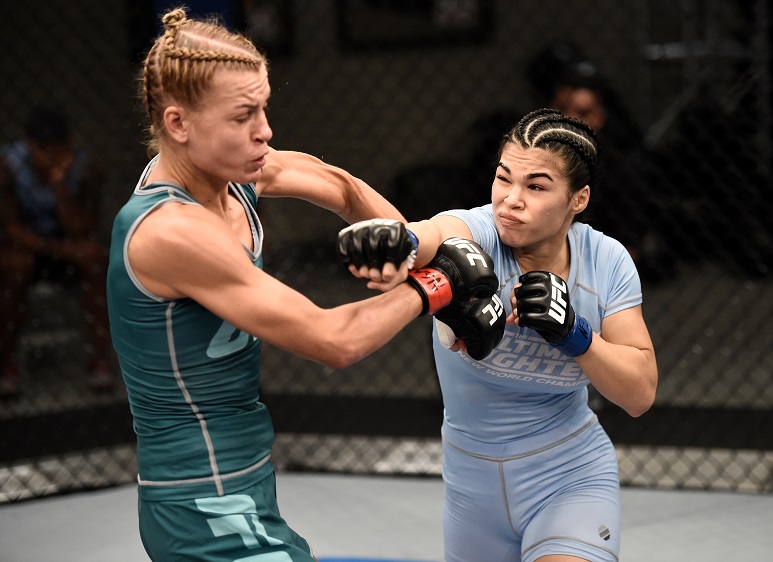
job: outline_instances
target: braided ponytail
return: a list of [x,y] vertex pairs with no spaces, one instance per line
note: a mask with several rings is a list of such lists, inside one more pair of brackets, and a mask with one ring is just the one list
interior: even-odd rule
[[187,18],[184,9],[178,8],[169,12],[162,17],[162,22],[164,26],[167,30],[174,30],[178,27],[183,23],[187,21]]

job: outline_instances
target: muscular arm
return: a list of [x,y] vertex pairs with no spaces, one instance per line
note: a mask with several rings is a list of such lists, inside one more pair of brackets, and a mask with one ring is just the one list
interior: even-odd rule
[[153,212],[139,226],[129,245],[129,260],[140,280],[151,291],[168,298],[190,297],[215,314],[246,332],[302,357],[320,362],[335,368],[342,368],[356,362],[384,345],[420,313],[422,304],[418,293],[406,284],[389,293],[328,309],[318,307],[302,294],[285,285],[253,265],[237,238],[209,211],[197,206],[170,203]]
[[405,221],[401,213],[379,193],[362,181],[342,169],[325,163],[317,158],[304,153],[271,149],[261,177],[255,188],[264,197],[292,197],[302,199],[333,212],[349,223],[375,218],[388,218]]
[[592,343],[587,352],[577,357],[577,361],[596,389],[605,397],[622,408],[631,416],[638,417],[647,411],[654,402],[658,378],[658,373],[653,345],[642,315],[641,305],[615,313],[602,321],[602,336],[594,332]]
[[453,237],[472,239],[472,234],[468,226],[460,219],[450,216],[438,216],[431,219],[416,222],[408,223],[407,228],[415,234],[420,242],[414,268],[419,268],[430,262],[435,255],[439,246],[447,239]]

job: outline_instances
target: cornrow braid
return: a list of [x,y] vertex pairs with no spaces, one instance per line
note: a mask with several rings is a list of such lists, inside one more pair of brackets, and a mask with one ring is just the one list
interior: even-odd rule
[[213,19],[205,20],[188,19],[184,9],[178,7],[163,16],[164,32],[154,43],[148,53],[141,74],[141,94],[149,122],[149,134],[148,145],[149,153],[157,152],[163,127],[163,115],[165,107],[172,101],[192,107],[196,106],[208,88],[215,72],[219,68],[236,70],[257,71],[267,67],[267,60],[250,41],[241,34],[232,32]]
[[593,186],[598,176],[599,158],[599,146],[598,139],[592,129],[586,124],[578,119],[566,116],[555,110],[546,108],[536,110],[524,116],[504,138],[499,155],[507,142],[512,142],[523,148],[539,148],[547,150],[561,157],[564,162],[573,192],[587,185]]
[[165,52],[165,57],[171,59],[179,59],[190,60],[196,62],[204,62],[208,61],[221,62],[235,62],[242,63],[248,66],[257,66],[255,59],[245,56],[241,56],[236,54],[211,51],[197,51],[184,47],[171,49]]

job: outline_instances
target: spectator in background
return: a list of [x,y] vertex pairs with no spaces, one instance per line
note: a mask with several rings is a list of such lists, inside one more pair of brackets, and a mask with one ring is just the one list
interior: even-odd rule
[[539,104],[558,110],[565,115],[579,119],[591,127],[599,138],[601,149],[601,165],[600,176],[588,209],[581,219],[595,228],[622,242],[634,259],[643,278],[652,279],[657,270],[653,266],[655,252],[660,246],[652,220],[656,196],[647,180],[648,156],[643,144],[643,135],[606,79],[578,47],[571,42],[559,42],[549,46],[535,56],[529,66],[527,75],[539,98]]
[[15,358],[20,332],[25,316],[29,288],[37,281],[44,278],[59,282],[78,280],[82,295],[82,307],[90,333],[90,382],[95,390],[109,390],[114,382],[111,357],[105,294],[105,277],[107,265],[107,250],[97,239],[98,207],[101,184],[99,170],[88,159],[85,153],[74,146],[69,124],[63,111],[56,107],[39,107],[31,112],[25,123],[25,137],[0,148],[0,280],[1,284],[0,305],[3,321],[0,327],[0,397],[13,397],[19,393],[19,370]]
[[[665,270],[663,248],[654,219],[660,195],[654,187],[660,184],[647,180],[652,168],[651,155],[644,147],[643,134],[622,104],[617,94],[595,65],[577,46],[570,42],[556,42],[538,52],[527,66],[526,78],[533,91],[536,106],[556,109],[565,115],[579,119],[591,127],[598,136],[601,149],[600,176],[596,183],[590,205],[579,218],[593,227],[620,241],[634,258],[641,277],[648,281],[655,281]],[[464,173],[470,191],[478,195],[489,189],[497,162],[492,159],[502,140],[501,131],[510,129],[526,112],[523,108],[513,107],[494,111],[477,118],[470,129],[471,160]]]
[[735,271],[754,276],[770,274],[773,258],[773,240],[769,226],[770,206],[761,203],[758,188],[770,183],[759,162],[751,135],[743,130],[743,124],[754,118],[742,115],[751,105],[739,103],[735,111],[728,110],[712,93],[709,85],[696,89],[673,119],[672,140],[655,148],[645,144],[642,132],[626,110],[618,95],[592,61],[573,43],[558,42],[541,51],[530,64],[527,75],[539,98],[539,103],[581,120],[593,128],[601,142],[602,173],[589,207],[583,216],[583,221],[623,242],[635,260],[642,279],[653,282],[663,279],[673,271],[676,261],[668,249],[679,247],[679,263],[720,259]]
[[640,149],[643,143],[642,132],[626,109],[619,96],[595,65],[574,43],[565,41],[551,44],[536,54],[528,65],[526,76],[535,93],[537,104],[541,106],[547,103],[553,103],[559,111],[563,109],[578,113],[571,116],[582,119],[597,132],[603,132],[608,137],[608,141],[626,151]]

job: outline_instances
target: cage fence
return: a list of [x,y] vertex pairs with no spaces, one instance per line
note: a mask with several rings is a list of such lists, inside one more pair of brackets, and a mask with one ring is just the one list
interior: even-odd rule
[[[524,112],[547,105],[567,108],[576,89],[592,90],[601,106],[604,174],[584,220],[624,242],[636,259],[644,290],[644,312],[658,355],[660,382],[655,406],[643,417],[632,420],[591,390],[591,403],[617,448],[623,485],[770,493],[773,489],[773,198],[771,194],[771,112],[770,1],[699,0],[677,3],[662,0],[513,3],[502,0],[429,0],[410,3],[345,0],[235,1],[221,17],[265,48],[271,62],[273,143],[277,147],[309,152],[346,169],[376,187],[413,221],[442,210],[486,203],[498,141]],[[106,170],[101,215],[105,234],[145,163],[142,118],[136,98],[136,72],[166,3],[83,0],[76,11],[70,2],[51,0],[43,10],[15,2],[1,8],[4,89],[0,93],[6,113],[2,144],[21,136],[26,113],[38,102],[56,102],[66,110],[80,145],[97,156]],[[261,392],[275,420],[277,439],[273,459],[278,469],[439,476],[442,402],[432,359],[429,320],[419,318],[382,349],[352,367],[336,371],[267,346],[263,354]],[[14,351],[21,373],[19,395],[0,403],[0,503],[134,481],[136,474],[132,426],[125,392],[120,383],[108,392],[93,392],[87,380],[88,342],[77,283],[42,280],[30,288],[21,335]],[[267,271],[324,307],[372,294],[337,265],[333,245],[341,219],[301,202],[272,200],[261,203]]]

